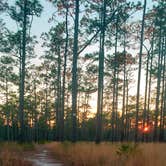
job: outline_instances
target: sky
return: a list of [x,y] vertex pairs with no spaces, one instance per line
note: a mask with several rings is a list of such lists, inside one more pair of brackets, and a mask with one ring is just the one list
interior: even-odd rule
[[[35,17],[32,26],[31,33],[34,35],[36,35],[39,41],[39,43],[36,48],[36,51],[39,56],[41,56],[43,54],[43,50],[40,45],[42,41],[41,41],[40,37],[43,31],[44,32],[48,32],[52,25],[53,27],[54,23],[54,22],[49,23],[49,21],[48,21],[52,16],[52,15],[56,10],[56,8],[48,1],[50,0],[39,0],[43,7],[43,11],[40,18]],[[2,16],[6,19],[6,24],[9,29],[16,30],[16,26],[15,22],[10,19],[5,15]],[[136,13],[138,14],[135,14],[133,19],[141,19],[142,11],[138,12]],[[152,6],[152,0],[147,0],[147,8],[151,8]],[[15,2],[15,0],[9,0],[7,1],[11,4],[14,4]],[[57,20],[58,20],[61,19],[59,16]],[[144,0],[140,0],[143,3]],[[138,0],[134,0],[135,1],[134,2],[138,1]],[[133,1],[133,0],[129,0],[129,1]],[[87,52],[89,51],[88,49]]]
[[[41,46],[42,41],[40,38],[42,32],[48,32],[52,25],[56,24],[56,22],[49,23],[48,21],[52,16],[52,15],[56,10],[54,6],[47,0],[40,0],[40,2],[44,8],[40,18],[37,18],[35,17],[33,22],[31,31],[32,35],[36,35],[38,39],[39,43],[39,45],[38,43],[35,50],[36,52],[36,54],[40,56],[43,55],[43,49]],[[9,17],[5,15],[1,15],[3,16],[5,21],[8,28],[13,30],[14,31],[16,30],[16,26],[15,22],[10,19],[9,18]],[[145,81],[145,75],[143,70],[142,70],[141,89],[141,93],[143,96]],[[136,94],[136,89],[137,71],[134,76],[135,82],[132,86],[131,90],[130,91],[131,94]],[[93,110],[96,110],[96,94],[92,95],[91,104],[93,108]],[[88,52],[92,52],[98,50],[96,49],[100,49],[96,46],[89,46],[84,52],[84,53]],[[142,11],[141,11],[134,15],[133,19],[141,19],[142,17]],[[152,0],[147,0],[147,8],[151,8],[152,6]],[[32,62],[38,64],[41,62],[37,59],[36,59]],[[11,4],[14,4],[15,0],[9,0],[7,1]],[[135,54],[140,50],[135,50],[137,51],[131,51],[134,52]],[[144,0],[141,0],[142,4]],[[61,19],[60,17],[57,19]],[[134,0],[136,1],[138,0]]]

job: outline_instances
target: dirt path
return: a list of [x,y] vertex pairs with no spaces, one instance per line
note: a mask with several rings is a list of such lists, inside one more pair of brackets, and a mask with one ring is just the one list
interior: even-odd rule
[[32,162],[33,166],[63,166],[63,164],[54,159],[50,151],[43,145],[42,145],[38,147],[37,147],[36,151],[27,153],[25,155],[25,159],[31,162]]

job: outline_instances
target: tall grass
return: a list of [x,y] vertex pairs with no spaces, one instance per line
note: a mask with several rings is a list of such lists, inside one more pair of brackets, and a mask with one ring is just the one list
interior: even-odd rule
[[27,145],[24,146],[25,145],[20,145],[16,143],[1,143],[0,146],[0,166],[29,166],[33,165],[29,162],[24,160],[24,156],[23,153],[25,146],[27,147]]
[[104,143],[97,145],[94,143],[87,143],[83,142],[74,144],[68,142],[62,143],[58,143],[54,142],[56,143],[51,143],[46,146],[53,152],[56,157],[57,158],[62,161],[68,166],[162,166],[166,165],[166,144],[155,144],[151,143],[143,144],[136,145],[131,143],[122,144],[118,143],[114,144],[110,143]]
[[116,154],[116,150],[115,146],[109,143],[104,143],[97,145],[93,143],[81,143],[73,144],[66,142],[64,143],[52,143],[47,145],[48,148],[54,153],[56,157],[64,162],[65,162],[66,165],[81,166],[101,166],[118,165],[116,164],[118,157]]

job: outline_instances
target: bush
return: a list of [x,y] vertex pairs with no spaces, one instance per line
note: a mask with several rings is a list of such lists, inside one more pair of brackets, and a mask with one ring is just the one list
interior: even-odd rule
[[135,154],[139,152],[138,148],[138,144],[131,144],[127,143],[129,144],[121,144],[116,152],[119,157],[123,156],[127,158],[130,156]]

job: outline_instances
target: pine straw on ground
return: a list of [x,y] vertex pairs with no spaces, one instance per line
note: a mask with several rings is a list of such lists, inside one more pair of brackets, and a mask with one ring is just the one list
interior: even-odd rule
[[155,143],[157,144],[149,143],[136,145],[132,143],[127,143],[123,144],[117,143],[114,144],[105,142],[98,145],[94,143],[90,143],[82,142],[74,144],[68,142],[60,143],[54,142],[46,145],[55,156],[57,158],[65,163],[65,165],[70,166],[165,166],[166,164],[166,144],[162,143]]

